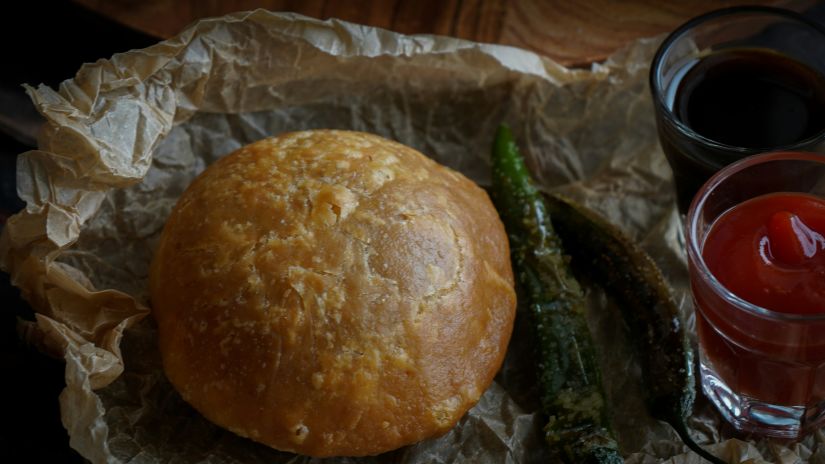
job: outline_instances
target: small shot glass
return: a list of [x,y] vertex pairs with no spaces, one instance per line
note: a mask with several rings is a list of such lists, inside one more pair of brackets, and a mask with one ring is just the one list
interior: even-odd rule
[[[796,12],[773,7],[743,6],[717,10],[695,18],[676,29],[661,45],[652,62],[649,76],[660,143],[673,172],[679,211],[684,214],[697,190],[711,175],[723,167],[746,156],[772,151],[800,151],[825,152],[825,105],[817,102],[825,96],[825,56],[825,27]],[[794,87],[788,101],[780,94],[789,87]],[[794,131],[804,124],[813,124],[813,130]],[[728,85],[715,88],[713,82],[728,79]],[[713,104],[721,106],[722,111],[713,111]],[[785,82],[773,83],[789,77],[790,86]],[[787,128],[787,135],[781,133],[783,123]]]
[[708,259],[714,258],[725,266],[752,266],[754,262],[735,262],[727,251],[723,256],[703,256],[707,237],[717,219],[732,208],[754,198],[779,192],[811,196],[825,201],[825,157],[817,154],[794,152],[777,152],[749,157],[723,168],[700,188],[686,216],[686,232],[689,270],[692,294],[696,309],[702,391],[727,420],[739,431],[795,439],[825,424],[825,299],[820,312],[795,313],[791,302],[780,312],[752,304],[726,288],[710,270]]

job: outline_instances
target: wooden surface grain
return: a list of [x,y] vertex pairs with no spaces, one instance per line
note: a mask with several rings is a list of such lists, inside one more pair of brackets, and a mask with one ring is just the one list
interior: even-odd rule
[[161,38],[172,37],[194,20],[238,11],[262,8],[274,11],[290,11],[321,19],[334,18],[383,28],[407,34],[425,33],[452,36],[482,42],[512,45],[536,51],[566,65],[580,65],[603,59],[617,49],[636,38],[656,35],[673,29],[689,18],[719,7],[756,3],[781,6],[801,10],[813,4],[814,0],[515,0],[219,0],[74,0],[79,4],[142,32]]

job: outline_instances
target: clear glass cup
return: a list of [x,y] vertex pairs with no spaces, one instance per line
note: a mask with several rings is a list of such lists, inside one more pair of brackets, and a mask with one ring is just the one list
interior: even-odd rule
[[[705,394],[732,425],[740,431],[794,439],[825,423],[825,300],[821,313],[804,315],[772,311],[748,302],[730,292],[710,272],[702,252],[708,233],[715,220],[731,208],[754,197],[777,192],[799,192],[825,199],[825,157],[809,153],[779,152],[748,157],[721,170],[700,188],[686,216],[688,262],[692,293],[695,305],[699,346],[701,384]],[[740,266],[744,264],[731,262],[729,266]]]
[[[679,211],[685,213],[696,191],[710,176],[721,168],[743,157],[770,151],[802,151],[825,152],[825,124],[818,133],[784,143],[762,146],[732,145],[701,134],[680,115],[681,109],[673,107],[677,102],[677,91],[689,72],[700,60],[732,50],[753,49],[774,52],[797,61],[825,76],[825,27],[795,12],[771,7],[745,6],[719,10],[694,18],[677,29],[663,42],[655,56],[650,69],[650,84],[661,146],[673,171]],[[753,103],[765,96],[759,92],[755,92]],[[756,137],[762,129],[753,128],[753,133]],[[771,105],[771,101],[762,101],[763,105]],[[725,125],[729,120],[720,122]]]

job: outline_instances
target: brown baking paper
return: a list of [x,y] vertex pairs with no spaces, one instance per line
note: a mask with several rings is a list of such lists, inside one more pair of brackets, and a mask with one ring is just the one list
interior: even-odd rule
[[[642,40],[589,70],[569,70],[525,50],[430,36],[407,36],[333,20],[322,22],[295,15],[253,11],[199,22],[171,40],[84,66],[74,79],[64,82],[58,92],[44,86],[27,90],[47,122],[37,150],[21,154],[18,165],[19,190],[27,209],[9,220],[0,240],[0,262],[37,312],[37,320],[22,327],[27,340],[66,360],[66,387],[60,398],[62,417],[74,448],[93,463],[304,463],[321,461],[278,452],[214,427],[180,399],[163,375],[147,299],[147,266],[167,215],[188,183],[211,162],[245,144],[279,132],[313,128],[340,128],[373,132],[403,142],[485,184],[489,181],[491,137],[500,121],[510,123],[544,189],[565,192],[604,214],[641,243],[661,266],[692,329],[692,308],[688,294],[682,231],[671,193],[671,174],[658,145],[647,86],[648,65],[659,40]],[[541,439],[529,329],[520,315],[503,370],[478,404],[448,434],[374,458],[329,460],[340,463],[552,462]],[[628,463],[699,463],[698,456],[687,452],[670,427],[651,418],[644,407],[639,371],[615,310],[598,289],[590,289],[590,315],[601,354],[615,429]],[[700,396],[692,423],[695,437],[710,449],[730,462],[825,463],[819,432],[797,444],[729,438],[729,430]]]

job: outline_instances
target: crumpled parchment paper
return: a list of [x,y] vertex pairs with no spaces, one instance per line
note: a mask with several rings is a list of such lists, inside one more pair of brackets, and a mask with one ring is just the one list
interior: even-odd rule
[[[693,325],[680,220],[674,207],[670,171],[658,145],[647,83],[648,64],[660,39],[641,40],[588,70],[570,70],[524,50],[433,36],[407,36],[333,20],[323,22],[291,14],[258,11],[201,21],[171,40],[86,65],[57,91],[44,86],[27,90],[47,122],[37,150],[21,154],[18,163],[19,192],[28,207],[9,220],[0,240],[0,262],[38,314],[22,331],[30,342],[66,360],[66,388],[60,398],[63,420],[74,448],[94,463],[304,463],[321,461],[277,452],[217,428],[184,403],[165,379],[156,346],[156,332],[147,307],[147,266],[167,215],[188,183],[212,161],[252,141],[284,131],[314,128],[341,128],[374,132],[409,145],[485,185],[489,176],[489,152],[495,127],[504,120],[511,125],[544,189],[564,192],[604,214],[642,244],[662,268],[692,329]],[[331,460],[338,463],[549,462],[541,437],[531,352],[524,317],[519,317],[503,370],[478,404],[447,435],[373,458]],[[667,425],[651,419],[644,406],[640,376],[617,313],[599,289],[590,289],[591,324],[600,348],[617,437],[629,463],[698,464]],[[700,396],[692,423],[696,438],[730,462],[825,463],[824,435],[817,433],[796,444],[731,437],[731,431]]]

